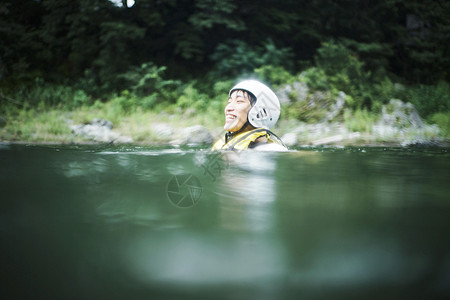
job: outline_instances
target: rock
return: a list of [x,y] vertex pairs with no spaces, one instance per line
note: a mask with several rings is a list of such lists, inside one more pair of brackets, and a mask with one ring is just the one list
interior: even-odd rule
[[103,119],[93,119],[90,123],[82,125],[70,125],[72,132],[76,135],[84,137],[92,140],[97,142],[114,143],[132,143],[132,137],[122,136],[118,133],[112,131],[113,123],[107,120]]
[[330,92],[324,92],[318,91],[311,95],[307,98],[308,104],[306,110],[309,116],[310,116],[317,120],[318,123],[324,123],[332,121],[335,118],[341,113],[344,107],[346,94],[342,91],[338,94],[337,98],[333,98]]
[[382,115],[378,123],[373,126],[372,133],[378,138],[384,140],[402,140],[401,144],[404,146],[414,144],[429,144],[432,139],[437,137],[439,133],[439,128],[435,125],[428,125],[424,123],[413,104],[409,103],[405,103],[397,99],[391,99],[390,102],[382,107]]
[[184,136],[184,143],[187,144],[212,144],[213,140],[213,138],[210,132],[204,127],[200,125],[196,125],[191,127],[186,128],[183,132]]
[[158,123],[153,125],[153,130],[155,133],[156,134],[163,139],[171,138],[174,133],[174,132],[173,128],[169,125],[164,123]]
[[197,110],[194,108],[191,107],[187,108],[184,112],[184,116],[189,117],[193,116],[197,114]]
[[276,93],[279,99],[281,104],[288,104],[292,102],[298,102],[305,101],[308,95],[309,90],[306,84],[302,82],[295,82],[291,84],[288,84],[277,90]]
[[286,105],[295,104],[295,107],[290,109],[298,109],[301,113],[302,119],[308,119],[317,122],[327,122],[331,121],[341,114],[345,104],[346,94],[341,91],[335,99],[330,92],[316,91],[311,93],[305,83],[301,82],[293,82],[295,83],[285,85],[280,89],[277,90],[277,94],[282,105]]
[[102,127],[104,127],[108,129],[112,129],[113,127],[113,123],[108,120],[104,119],[101,119],[95,118],[88,124],[97,126]]
[[289,147],[297,145],[298,141],[297,135],[294,133],[287,133],[283,135],[281,139],[285,144],[285,145]]
[[[345,125],[340,123],[318,123],[312,124],[300,123],[291,130],[290,132],[294,133],[298,139],[297,145],[300,143],[318,145],[329,144],[333,144],[338,142],[356,138],[360,136],[360,133],[356,132],[356,133],[348,131]],[[284,134],[282,140],[286,143],[285,139],[284,141],[285,136]]]
[[382,106],[382,117],[381,122],[385,125],[401,128],[409,127],[420,128],[425,125],[413,104],[409,103],[405,103],[400,100],[396,99],[391,99],[389,104]]
[[115,143],[124,144],[128,144],[133,142],[133,139],[131,137],[119,135],[120,136],[116,138],[113,142]]
[[312,144],[317,146],[318,145],[333,144],[341,142],[345,140],[353,139],[358,138],[361,136],[359,132],[355,132],[346,135],[342,135],[342,134],[332,136],[323,138],[313,141],[312,140]]
[[335,103],[332,104],[326,114],[326,116],[323,122],[327,122],[332,120],[341,113],[341,112],[344,107],[346,94],[344,92],[340,91],[337,98]]

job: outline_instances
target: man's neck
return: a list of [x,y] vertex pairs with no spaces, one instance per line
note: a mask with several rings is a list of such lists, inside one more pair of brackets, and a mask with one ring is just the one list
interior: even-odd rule
[[240,134],[243,133],[250,131],[255,129],[252,125],[248,123],[247,125],[243,124],[245,125],[240,129],[234,132],[227,132],[225,135],[225,141],[227,144],[227,142],[235,137]]

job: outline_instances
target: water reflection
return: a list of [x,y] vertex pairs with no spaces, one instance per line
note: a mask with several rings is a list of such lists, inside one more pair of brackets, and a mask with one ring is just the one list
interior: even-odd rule
[[[214,183],[201,168],[197,170],[197,177],[202,178],[207,190],[212,190],[192,212],[201,209],[202,204],[217,209],[216,219],[200,232],[191,230],[181,230],[148,235],[138,235],[128,242],[124,251],[129,273],[143,284],[159,284],[174,287],[198,287],[231,285],[244,286],[257,286],[269,282],[273,285],[281,283],[286,272],[285,252],[276,235],[276,217],[273,208],[276,197],[276,185],[274,174],[276,167],[276,157],[266,154],[248,156],[244,154],[237,156],[233,152],[227,157],[220,157],[228,164]],[[197,166],[214,157],[209,153],[194,155],[193,160]],[[173,175],[174,169],[167,168]],[[218,221],[218,228],[212,225]]]
[[65,176],[69,178],[76,177],[83,177],[106,172],[108,168],[108,162],[101,158],[96,159],[84,161],[72,161],[62,164],[58,166]]
[[277,193],[275,177],[276,164],[275,155],[271,153],[248,153],[243,152],[238,154],[234,153],[226,153],[226,158],[230,163],[230,168],[226,169],[220,180],[219,192],[220,214],[221,223],[224,228],[236,230],[263,231],[273,230],[275,227],[275,221],[273,205]]
[[127,243],[124,254],[128,271],[136,279],[145,284],[161,284],[171,286],[184,286],[205,287],[211,285],[218,286],[226,284],[253,285],[263,280],[280,280],[284,272],[284,266],[279,247],[272,240],[260,237],[238,238],[228,236],[207,236],[196,233],[195,232],[168,232],[161,234],[135,236],[133,240]]
[[[4,258],[3,278],[8,278],[7,290],[32,299],[35,295],[21,287],[38,290],[44,298],[212,298],[297,299],[299,295],[308,298],[364,298],[368,295],[382,295],[375,298],[444,298],[450,290],[450,242],[447,232],[450,225],[448,195],[450,156],[439,153],[368,149],[364,152],[353,149],[312,150],[284,153],[232,153],[218,157],[223,164],[214,178],[203,167],[214,154],[207,151],[144,149],[75,149],[11,146],[0,150],[1,205],[0,214],[1,251],[0,257]],[[201,200],[190,209],[178,209],[167,200],[167,185],[172,176],[187,173],[195,174],[203,188]]]
[[332,287],[358,287],[376,285],[382,286],[397,285],[403,286],[416,282],[429,267],[431,258],[419,253],[405,253],[399,242],[389,237],[373,235],[369,236],[364,236],[355,235],[350,238],[335,233],[321,237],[320,242],[316,247],[315,252],[306,266],[296,271],[291,278],[293,284],[297,286],[310,287],[321,285],[326,285]]

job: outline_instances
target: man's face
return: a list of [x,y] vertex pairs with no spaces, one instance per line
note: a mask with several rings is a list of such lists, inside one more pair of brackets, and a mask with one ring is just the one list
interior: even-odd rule
[[224,128],[226,131],[233,132],[237,131],[242,128],[242,126],[246,123],[247,119],[247,115],[251,107],[251,103],[247,92],[241,90],[233,91],[228,100],[228,103],[225,108],[225,123]]

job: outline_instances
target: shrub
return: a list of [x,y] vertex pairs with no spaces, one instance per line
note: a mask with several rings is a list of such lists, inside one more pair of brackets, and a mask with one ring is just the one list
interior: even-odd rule
[[385,77],[379,81],[374,83],[371,87],[371,91],[373,98],[371,105],[371,110],[374,112],[381,112],[382,105],[386,104],[392,99],[405,99],[405,87],[398,83],[394,83],[389,77]]
[[261,67],[254,70],[254,72],[259,79],[270,84],[274,86],[278,86],[295,82],[296,77],[292,75],[286,70],[281,66],[266,65]]
[[366,109],[359,109],[352,112],[347,109],[344,113],[344,122],[347,129],[351,131],[358,132],[370,132],[372,129],[372,127],[376,120],[376,116],[372,114]]
[[299,79],[302,82],[306,83],[309,88],[320,90],[327,90],[331,88],[330,83],[329,77],[326,75],[325,71],[316,67],[311,67],[304,71],[300,74]]
[[450,111],[450,84],[445,82],[440,82],[436,85],[420,85],[417,87],[411,87],[405,90],[405,100],[410,102],[414,104],[418,111],[421,116],[426,118],[435,113],[440,112],[446,112]]
[[178,106],[184,109],[192,108],[199,111],[203,111],[207,108],[208,102],[208,96],[199,92],[198,90],[194,88],[193,83],[186,85],[180,97],[178,98],[177,103]]
[[432,115],[429,119],[432,123],[437,124],[441,130],[442,134],[445,138],[450,139],[450,112],[445,112],[447,113],[436,113]]
[[36,83],[30,86],[21,86],[9,92],[7,97],[13,99],[20,104],[32,107],[36,107],[41,103],[46,105],[55,107],[58,106],[64,109],[72,109],[92,103],[92,98],[82,90],[68,86],[45,83],[41,80],[36,80]]
[[139,67],[133,67],[126,73],[119,75],[126,83],[132,93],[139,97],[145,97],[155,95],[156,100],[159,102],[169,102],[174,103],[177,98],[178,89],[182,83],[177,80],[165,80],[162,76],[167,67],[162,66],[158,68],[153,62],[148,62],[140,65]]
[[371,86],[369,85],[371,73],[364,70],[364,65],[350,50],[340,43],[329,42],[322,44],[322,47],[317,50],[317,55],[315,56],[316,66],[308,69],[301,73],[300,80],[304,82],[310,87],[314,89],[325,90],[330,90],[331,92],[342,91],[353,98],[351,109],[359,109],[363,107],[370,107],[375,98],[372,92]]

